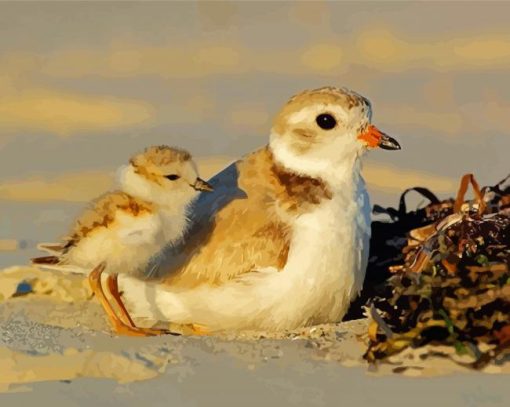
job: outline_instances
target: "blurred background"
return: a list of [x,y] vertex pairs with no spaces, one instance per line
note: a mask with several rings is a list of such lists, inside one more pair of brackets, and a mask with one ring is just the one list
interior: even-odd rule
[[87,201],[110,188],[115,170],[132,154],[151,144],[170,144],[187,148],[197,157],[202,174],[209,177],[235,159],[267,142],[272,116],[290,96],[302,90],[327,85],[348,86],[372,100],[375,124],[401,142],[402,152],[373,151],[366,160],[365,171],[373,203],[396,206],[401,190],[411,186],[426,186],[442,197],[454,195],[460,175],[474,171],[481,184],[494,184],[509,172],[510,130],[510,27],[508,23],[510,3],[313,2],[200,2],[0,3],[0,267],[28,261],[37,241],[52,241],[65,233],[70,222]]

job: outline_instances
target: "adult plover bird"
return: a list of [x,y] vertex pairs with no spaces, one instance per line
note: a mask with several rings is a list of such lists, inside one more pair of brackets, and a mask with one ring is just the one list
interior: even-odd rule
[[[401,149],[398,143],[371,124],[372,107],[366,98],[350,90],[326,87],[301,93],[291,98],[275,117],[268,145],[248,155],[216,175],[210,182],[216,188],[214,193],[201,196],[193,207],[193,225],[180,248],[158,262],[160,281],[156,284],[123,277],[119,280],[127,306],[135,316],[184,324],[195,323],[207,327],[211,331],[227,329],[263,329],[272,330],[291,329],[307,325],[340,321],[362,287],[368,255],[370,231],[370,204],[361,173],[361,159],[368,149],[379,147],[390,150]],[[182,260],[178,263],[173,261],[176,255]]]
[[[142,278],[149,259],[168,245],[173,245],[181,239],[188,225],[188,210],[190,204],[200,191],[212,191],[212,187],[198,176],[197,169],[188,152],[166,146],[153,146],[131,158],[129,164],[119,170],[119,190],[109,192],[99,198],[77,218],[68,237],[60,244],[39,245],[41,249],[51,252],[53,255],[31,259],[34,264],[49,266],[54,269],[75,271],[89,273],[89,281],[94,292],[100,300],[116,332],[126,334],[155,334],[161,331],[136,327],[121,301],[117,283],[117,274],[122,273]],[[101,282],[101,274],[105,269],[108,273],[108,289],[119,307],[123,322],[116,314],[104,293]]]

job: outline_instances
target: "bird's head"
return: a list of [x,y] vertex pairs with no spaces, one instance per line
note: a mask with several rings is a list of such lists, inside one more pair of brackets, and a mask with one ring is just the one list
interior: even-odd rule
[[126,192],[146,200],[164,204],[169,204],[189,201],[201,191],[213,191],[212,186],[199,177],[196,165],[187,151],[173,147],[162,145],[148,147],[142,152],[133,156],[121,175],[121,184]]
[[273,152],[282,163],[299,172],[300,168],[308,175],[320,175],[321,171],[332,170],[347,161],[352,161],[369,149],[380,147],[384,149],[395,150],[401,149],[399,143],[381,131],[371,124],[372,108],[368,99],[352,91],[342,88],[327,87],[303,92],[291,98],[276,116],[272,127],[270,145]]

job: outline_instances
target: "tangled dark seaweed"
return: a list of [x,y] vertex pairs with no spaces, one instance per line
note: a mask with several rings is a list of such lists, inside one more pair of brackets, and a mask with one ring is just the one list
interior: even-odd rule
[[[365,358],[371,363],[384,359],[409,347],[420,347],[430,343],[454,346],[457,353],[472,355],[473,361],[469,366],[479,369],[510,351],[510,176],[493,187],[487,187],[481,190],[472,175],[467,174],[462,180],[457,199],[440,202],[434,200],[422,213],[421,226],[409,232],[407,241],[400,254],[401,263],[389,267],[391,276],[369,304],[372,321],[369,330],[370,343]],[[477,197],[474,201],[464,201],[464,196],[470,181]],[[491,345],[490,351],[481,352],[478,346],[482,343]]]

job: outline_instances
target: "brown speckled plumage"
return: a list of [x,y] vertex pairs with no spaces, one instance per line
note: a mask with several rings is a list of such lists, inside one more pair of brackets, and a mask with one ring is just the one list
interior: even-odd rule
[[182,163],[191,160],[191,154],[185,150],[164,145],[152,146],[147,148],[142,152],[134,156],[130,160],[130,164],[135,168],[135,172],[140,175],[151,181],[161,185],[161,169],[174,163]]
[[161,145],[157,146],[153,146],[146,148],[143,152],[132,157],[130,163],[136,167],[144,166],[142,167],[154,166],[159,167],[167,165],[174,162],[183,162],[191,159],[190,153],[185,150],[174,147],[170,147],[165,145]]
[[153,204],[133,197],[121,191],[113,191],[102,196],[92,203],[90,207],[86,209],[73,225],[68,240],[68,246],[76,245],[80,240],[99,228],[104,228],[109,226],[115,219],[115,215],[119,210],[127,213],[135,217],[144,213],[151,213],[154,209]]

